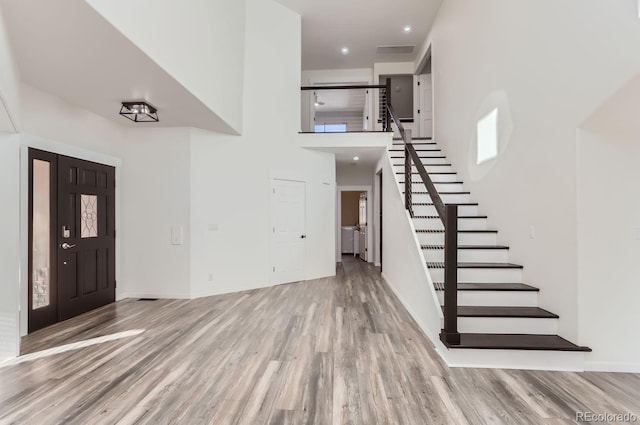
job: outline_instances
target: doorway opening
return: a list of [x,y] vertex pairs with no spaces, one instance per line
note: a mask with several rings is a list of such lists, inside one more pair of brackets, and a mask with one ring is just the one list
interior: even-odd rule
[[377,199],[378,203],[377,208],[378,216],[376,221],[377,229],[375,233],[377,241],[376,252],[378,253],[378,257],[376,263],[379,264],[380,270],[382,273],[383,255],[383,173],[382,168],[376,175],[377,180],[375,189],[377,194]]
[[115,251],[115,168],[105,165],[31,148],[28,152],[28,305],[27,329],[29,333],[89,311],[115,301],[116,274]]
[[373,261],[372,248],[372,224],[373,218],[372,195],[372,186],[339,186],[337,193],[337,261],[340,262],[343,255],[355,256],[365,262],[369,262]]
[[433,102],[433,91],[432,62],[431,47],[429,47],[423,59],[417,69],[415,78],[416,84],[415,89],[414,103],[418,118],[414,132],[419,137],[433,138],[433,132],[434,113]]

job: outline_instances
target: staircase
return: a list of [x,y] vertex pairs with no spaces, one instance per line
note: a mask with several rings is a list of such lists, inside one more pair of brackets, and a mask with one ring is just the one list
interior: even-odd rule
[[[450,352],[449,357],[462,365],[470,365],[464,354],[455,354],[468,350],[474,351],[476,359],[484,356],[490,364],[498,364],[512,358],[515,350],[526,350],[538,352],[550,352],[563,356],[557,352],[578,353],[590,352],[590,348],[578,346],[557,335],[558,315],[538,307],[538,288],[524,283],[522,277],[523,265],[509,263],[509,247],[498,244],[497,230],[487,228],[487,216],[479,215],[477,203],[472,202],[470,192],[464,190],[464,186],[435,142],[428,139],[413,138],[413,145],[444,203],[458,205],[458,328],[460,334],[460,345],[454,345],[443,342]],[[414,164],[412,171],[412,192],[413,222],[419,242],[441,304],[444,305],[444,226]],[[404,142],[400,139],[394,139],[393,147],[388,152],[401,190],[404,195]],[[554,359],[538,355],[537,362],[524,362],[522,368],[529,364],[537,368],[539,363]],[[573,369],[571,357],[564,357],[565,364],[557,368]]]

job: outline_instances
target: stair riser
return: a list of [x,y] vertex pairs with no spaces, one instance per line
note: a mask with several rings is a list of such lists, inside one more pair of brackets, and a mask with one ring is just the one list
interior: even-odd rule
[[[425,165],[426,171],[430,173],[433,172],[453,172],[451,165]],[[404,172],[404,164],[399,163],[396,159],[393,164],[394,164],[394,168],[395,172]],[[417,169],[414,164],[412,167],[412,172],[417,172]]]
[[[434,153],[430,155],[425,154],[421,155],[422,162],[425,163],[436,164],[440,164],[449,163],[446,157],[440,157],[438,153]],[[400,158],[396,158],[398,156],[395,152],[390,156],[392,156],[391,160],[392,160],[394,164],[399,164],[400,162],[404,162],[404,158],[403,154]]]
[[441,184],[433,182],[438,192],[457,192],[464,191],[463,183],[445,184]]
[[[464,219],[460,218],[458,221],[458,230],[486,230],[487,226],[487,220],[483,218],[473,219]],[[442,222],[439,218],[432,219],[420,218],[414,218],[413,222],[416,229],[444,229]]]
[[[440,197],[445,204],[452,204],[469,203],[471,202],[471,198],[469,194],[444,194],[440,193]],[[418,194],[412,193],[412,199],[413,203],[431,203],[431,197],[427,194]],[[423,186],[423,191],[426,190]]]
[[[536,307],[538,300],[537,292],[527,291],[458,291],[458,305],[463,306],[483,306],[526,307]],[[444,305],[444,291],[437,291],[441,305]]]
[[492,333],[515,334],[557,334],[557,319],[553,318],[517,318],[509,317],[505,318],[499,317],[458,317],[458,331],[461,333]]
[[[471,283],[475,282],[482,283],[509,283],[513,282],[518,283],[522,282],[522,269],[514,268],[458,268],[458,283]],[[431,276],[434,282],[444,282],[444,268],[432,268],[430,270]]]
[[[446,184],[441,184],[434,182],[434,186],[435,185],[438,192],[457,192],[464,191],[463,185],[462,183]],[[412,192],[428,192],[426,187],[419,176],[413,174],[412,179]],[[398,180],[400,185],[401,190],[404,191],[404,175],[400,175]]]
[[[496,245],[496,233],[458,233],[458,245]],[[444,245],[444,233],[417,233],[421,245]]]
[[[458,261],[461,262],[497,263],[508,263],[508,250],[500,249],[460,249],[458,252]],[[444,249],[423,249],[423,251],[426,261],[431,262],[444,262]]]
[[[426,186],[424,184],[419,176],[413,176],[412,179],[413,179],[412,184],[412,192],[426,192],[427,190]],[[405,186],[404,181],[404,175],[401,175],[399,181],[400,188],[403,193],[404,193]]]
[[[434,205],[413,205],[414,216],[434,216],[439,215]],[[458,216],[474,216],[478,215],[478,207],[475,205],[462,205],[458,207]]]

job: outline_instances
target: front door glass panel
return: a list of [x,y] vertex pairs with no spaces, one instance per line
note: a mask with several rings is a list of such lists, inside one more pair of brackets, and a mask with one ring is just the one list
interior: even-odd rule
[[50,271],[51,265],[50,239],[51,235],[50,210],[51,201],[50,197],[51,189],[51,164],[45,160],[33,159],[33,219],[32,226],[33,232],[32,255],[32,279],[33,283],[32,290],[32,309],[36,310],[50,305],[51,291]]

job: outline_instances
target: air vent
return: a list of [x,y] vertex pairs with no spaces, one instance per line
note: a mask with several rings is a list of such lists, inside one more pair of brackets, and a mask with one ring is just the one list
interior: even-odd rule
[[400,45],[398,46],[377,46],[377,54],[387,54],[385,55],[394,54],[412,54],[416,46],[404,46]]

